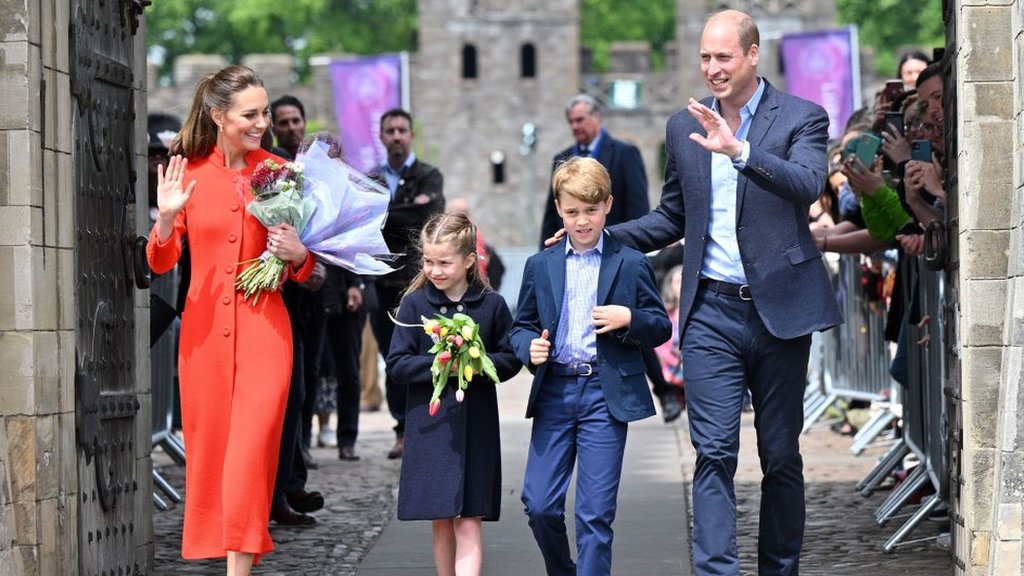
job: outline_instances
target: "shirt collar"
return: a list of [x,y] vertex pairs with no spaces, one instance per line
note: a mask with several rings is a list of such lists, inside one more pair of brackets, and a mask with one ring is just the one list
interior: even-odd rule
[[[762,77],[758,76],[758,87],[745,105],[741,108],[740,112],[741,118],[753,117],[756,112],[765,90],[766,81]],[[719,101],[714,99],[711,106],[713,110],[720,113]]]
[[[589,157],[596,158],[598,152],[605,133],[605,130],[602,128],[592,141],[587,145],[586,145],[589,151]],[[583,145],[577,143],[577,152],[581,152]]]
[[566,237],[565,250],[566,255],[573,253],[581,256],[592,251],[596,251],[599,255],[603,253],[604,232],[603,229],[596,245],[582,252],[577,252],[573,247],[568,237]]
[[403,173],[414,164],[416,160],[416,156],[414,152],[410,152],[410,153],[406,160],[399,171],[395,171],[388,162],[384,162],[384,170],[392,174],[396,175],[400,175]]

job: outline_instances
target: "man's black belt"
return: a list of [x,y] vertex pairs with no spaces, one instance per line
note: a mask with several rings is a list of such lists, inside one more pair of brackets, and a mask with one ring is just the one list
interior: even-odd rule
[[736,284],[708,278],[701,278],[699,281],[699,286],[705,289],[713,291],[719,294],[737,297],[744,300],[752,300],[749,284]]

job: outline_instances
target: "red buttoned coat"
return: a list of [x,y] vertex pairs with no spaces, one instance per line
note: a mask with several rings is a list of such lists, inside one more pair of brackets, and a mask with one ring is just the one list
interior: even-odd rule
[[[182,552],[184,558],[224,557],[229,550],[263,554],[272,549],[268,525],[284,413],[292,369],[292,340],[289,316],[279,292],[263,294],[255,306],[243,300],[234,287],[239,263],[260,256],[266,247],[267,229],[244,209],[252,197],[248,181],[256,165],[268,158],[284,161],[262,150],[248,152],[243,170],[228,170],[223,154],[216,148],[209,156],[190,161],[184,182],[198,181],[188,205],[177,216],[171,237],[160,243],[154,227],[147,248],[148,261],[155,274],[170,270],[180,257],[182,237],[187,236],[191,253],[192,277],[182,317],[179,350],[179,373],[183,431],[187,453],[185,513]],[[299,271],[289,269],[289,278],[301,282],[311,275],[314,259],[311,255]]]

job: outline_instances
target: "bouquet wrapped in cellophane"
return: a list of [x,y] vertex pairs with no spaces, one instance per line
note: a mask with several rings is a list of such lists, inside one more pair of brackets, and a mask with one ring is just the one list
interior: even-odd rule
[[440,407],[440,397],[451,376],[457,377],[456,401],[462,402],[469,384],[476,374],[482,374],[491,379],[496,384],[500,383],[494,364],[488,356],[479,335],[479,326],[470,316],[457,312],[451,319],[439,314],[433,320],[422,317],[424,331],[434,341],[434,345],[428,352],[435,355],[430,369],[433,385],[433,392],[429,405],[429,416],[436,415]]
[[[296,161],[283,164],[269,159],[258,165],[249,179],[254,197],[245,208],[266,227],[286,223],[295,227],[303,245],[321,261],[342,267],[361,275],[380,275],[393,271],[383,260],[393,260],[381,233],[386,218],[390,194],[388,190],[343,162],[329,155],[329,144],[321,141],[305,143]],[[242,263],[251,265],[239,274],[234,286],[255,304],[262,292],[278,290],[287,264],[266,250],[260,257]]]

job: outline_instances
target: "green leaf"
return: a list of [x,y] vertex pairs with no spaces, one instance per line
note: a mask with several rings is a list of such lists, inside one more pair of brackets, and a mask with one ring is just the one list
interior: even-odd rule
[[482,364],[482,369],[483,373],[487,376],[496,384],[501,384],[497,374],[495,366],[493,362],[490,358],[485,356],[481,356]]

